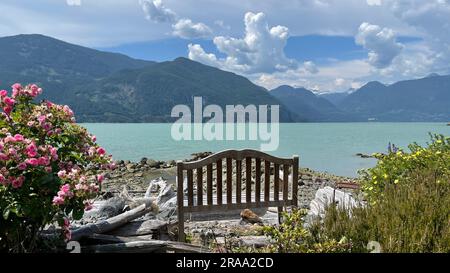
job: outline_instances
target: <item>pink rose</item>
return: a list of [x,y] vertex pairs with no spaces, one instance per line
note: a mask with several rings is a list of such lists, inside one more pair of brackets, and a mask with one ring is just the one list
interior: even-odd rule
[[10,156],[17,156],[17,150],[14,148],[9,148],[8,152]]
[[9,97],[4,97],[3,102],[9,106],[13,106],[15,104],[15,100]]
[[64,204],[64,198],[63,198],[59,196],[55,196],[53,199],[53,201],[52,201],[54,205],[60,205]]
[[0,153],[0,160],[1,160],[5,161],[9,159],[9,158],[6,154],[2,153]]
[[49,165],[50,161],[47,157],[41,157],[38,159],[39,165],[44,166],[45,166]]
[[73,116],[73,112],[70,108],[69,106],[65,105],[63,107],[63,111],[69,116]]
[[52,147],[48,150],[50,150],[50,154],[53,160],[57,160],[58,159],[57,148]]
[[30,144],[26,147],[26,150],[28,157],[35,157],[37,154],[37,148],[34,143]]
[[37,86],[38,85],[33,84],[33,86],[32,84],[30,88],[31,90],[31,95],[32,97],[36,97],[38,95],[42,93],[42,89]]
[[98,148],[97,149],[97,153],[100,155],[104,155],[106,152],[104,148],[100,147]]
[[41,125],[44,130],[49,131],[51,129],[51,125],[48,123],[44,123]]
[[38,166],[39,164],[39,160],[35,158],[29,158],[31,159],[27,159],[25,162],[30,165],[34,167]]
[[8,93],[6,90],[1,90],[0,93],[0,97],[6,97]]
[[20,83],[16,83],[12,85],[12,89],[21,90],[22,88],[21,84]]
[[61,186],[60,190],[64,193],[67,194],[70,190],[70,185],[68,184],[63,184],[65,185]]
[[47,173],[51,173],[52,171],[52,167],[50,166],[45,167],[44,169]]
[[98,175],[97,176],[97,181],[100,183],[102,183],[104,179],[104,175],[102,174]]
[[42,115],[38,117],[38,121],[41,123],[45,121],[47,117],[44,115]]
[[37,152],[35,150],[31,150],[27,152],[28,157],[34,158],[33,157],[37,156]]
[[17,140],[13,137],[9,135],[6,137],[5,136],[4,142],[7,143],[15,143],[16,141]]
[[60,170],[57,174],[59,178],[64,179],[66,176],[66,171],[64,170]]
[[12,187],[15,188],[20,188],[22,186],[25,179],[25,177],[21,176],[17,178],[12,181]]
[[18,164],[18,169],[23,171],[24,170],[27,168],[27,164],[25,162],[21,162],[23,163]]
[[97,139],[95,135],[91,135],[91,140],[94,142],[96,142]]
[[23,135],[19,134],[16,134],[14,137],[17,142],[21,142],[25,140],[24,139]]
[[5,187],[7,185],[7,181],[5,177],[1,174],[0,175],[0,184],[4,185]]
[[4,113],[9,116],[12,111],[12,107],[8,106],[5,106],[3,109]]

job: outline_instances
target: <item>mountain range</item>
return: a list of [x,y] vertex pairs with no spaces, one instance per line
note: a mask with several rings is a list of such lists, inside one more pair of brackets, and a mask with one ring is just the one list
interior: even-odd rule
[[202,96],[204,104],[217,104],[221,106],[241,104],[272,105],[280,105],[280,122],[290,122],[365,121],[369,120],[390,121],[441,121],[448,122],[450,118],[450,76],[431,75],[425,78],[398,82],[390,85],[385,85],[378,82],[371,82],[352,92],[322,94],[318,95],[304,88],[296,88],[284,85],[269,91],[251,82],[247,78],[184,58],[159,63],[134,59],[121,54],[100,51],[68,43],[46,36],[34,34],[13,36],[0,38],[0,89],[8,89],[14,82],[29,83],[36,83],[43,87],[45,93],[40,97],[61,104],[68,104],[75,111],[78,122],[166,122],[174,120],[170,116],[171,108],[178,104],[193,105],[193,96]]

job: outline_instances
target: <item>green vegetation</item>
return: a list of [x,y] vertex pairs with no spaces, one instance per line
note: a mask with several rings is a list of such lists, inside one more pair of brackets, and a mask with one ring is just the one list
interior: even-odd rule
[[278,227],[264,227],[264,234],[270,237],[273,242],[269,247],[257,250],[248,248],[240,251],[289,252],[315,253],[320,252],[369,252],[368,246],[369,242],[376,242],[380,244],[382,252],[450,252],[450,138],[439,135],[431,136],[431,141],[426,147],[422,147],[416,143],[409,145],[410,153],[393,148],[388,155],[377,154],[378,162],[375,167],[362,172],[361,182],[363,195],[366,202],[361,206],[349,209],[341,206],[329,205],[323,219],[317,219],[309,228],[304,228],[303,220],[305,215],[305,211],[294,211],[291,215],[284,214],[284,223]]

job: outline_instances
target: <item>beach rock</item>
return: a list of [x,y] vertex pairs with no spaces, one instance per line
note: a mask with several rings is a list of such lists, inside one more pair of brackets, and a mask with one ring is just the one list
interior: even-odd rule
[[252,224],[258,223],[256,224],[261,224],[263,223],[261,218],[259,216],[249,209],[243,209],[240,214],[242,221]]
[[144,157],[140,160],[140,164],[143,165],[145,165],[146,164],[148,159],[145,157]]
[[159,161],[154,160],[152,159],[148,159],[146,162],[146,164],[150,167],[155,168],[159,168],[160,164]]
[[363,158],[371,158],[372,156],[365,154],[361,153],[357,153],[356,156]]
[[131,172],[133,172],[135,170],[136,166],[135,164],[131,163],[130,163],[126,165],[126,169]]
[[208,156],[214,154],[211,152],[198,152],[200,153],[195,153],[191,154],[192,158],[187,161],[194,161],[202,159]]
[[176,165],[176,161],[175,160],[171,160],[169,161],[165,164],[169,167],[175,166]]
[[311,224],[315,219],[319,218],[323,218],[325,215],[325,211],[326,207],[333,204],[333,203],[337,206],[342,207],[346,209],[350,209],[355,207],[360,206],[360,203],[354,199],[351,193],[346,192],[332,188],[332,187],[327,186],[319,189],[315,194],[315,198],[310,202],[310,209],[306,217],[306,223]]

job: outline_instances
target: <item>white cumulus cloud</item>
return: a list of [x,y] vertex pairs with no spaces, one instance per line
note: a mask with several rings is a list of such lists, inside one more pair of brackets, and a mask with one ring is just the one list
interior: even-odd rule
[[[239,38],[220,36],[215,37],[213,41],[219,51],[227,56],[224,58],[218,58],[214,55],[215,65],[223,69],[250,74],[255,73],[281,71],[297,68],[298,64],[295,60],[287,58],[283,52],[289,36],[288,27],[280,26],[269,27],[266,17],[264,13],[257,13],[247,12],[244,17],[245,29],[244,37]],[[192,60],[201,61],[206,54],[200,45],[189,46],[189,56]],[[211,58],[211,53],[207,55]]]
[[189,19],[184,19],[186,18],[178,20],[172,27],[173,27],[173,34],[179,37],[187,39],[202,38],[208,37],[212,34],[212,30],[206,25],[202,23],[194,23]]
[[314,62],[310,61],[307,61],[303,63],[303,65],[306,71],[312,74],[315,74],[319,72],[318,68],[317,67]]
[[208,26],[201,22],[195,23],[191,19],[187,18],[183,18],[179,19],[176,13],[170,9],[164,6],[162,0],[138,0],[145,14],[147,19],[157,23],[172,23],[172,32],[175,36],[186,39],[206,38],[212,35],[212,30]]
[[139,2],[145,14],[147,19],[156,22],[160,23],[163,22],[174,22],[176,18],[176,14],[171,10],[165,7],[162,2],[161,0],[139,0]]
[[380,6],[382,3],[382,1],[380,0],[366,0],[368,5],[371,6]]
[[410,63],[421,60],[427,60],[427,62],[419,64],[423,66],[428,66],[430,70],[437,72],[446,73],[450,72],[450,9],[450,0],[426,0],[428,1],[416,0],[405,1],[401,0],[383,0],[383,4],[389,8],[397,18],[404,22],[418,31],[424,40],[422,44],[421,54],[412,59],[405,55],[403,63]]
[[188,57],[193,60],[212,66],[216,66],[219,64],[215,55],[211,53],[206,53],[200,45],[196,44],[189,44],[188,47],[189,52]]
[[82,2],[81,0],[66,0],[67,5],[72,6],[81,6]]
[[356,43],[362,46],[369,51],[368,56],[368,60],[371,65],[379,69],[388,67],[392,62],[400,53],[403,47],[403,45],[397,42],[395,34],[393,30],[388,28],[382,28],[378,25],[374,25],[364,22],[360,26],[357,34],[355,38]]

